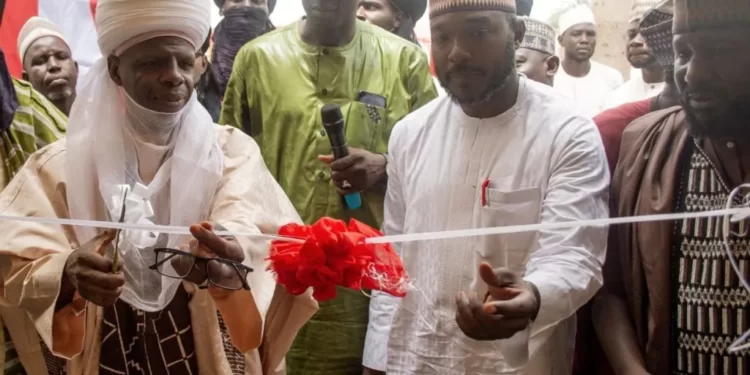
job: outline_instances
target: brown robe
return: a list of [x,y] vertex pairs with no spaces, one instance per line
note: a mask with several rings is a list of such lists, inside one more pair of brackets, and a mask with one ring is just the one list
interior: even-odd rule
[[[604,270],[606,290],[624,298],[633,321],[636,333],[647,364],[647,370],[653,374],[667,374],[669,367],[669,351],[670,307],[669,303],[670,251],[673,239],[674,221],[611,226],[606,263]],[[612,185],[612,213],[620,217],[672,213],[675,208],[675,196],[682,153],[689,138],[685,115],[679,106],[654,112],[635,121],[628,127],[623,135],[620,154]]]

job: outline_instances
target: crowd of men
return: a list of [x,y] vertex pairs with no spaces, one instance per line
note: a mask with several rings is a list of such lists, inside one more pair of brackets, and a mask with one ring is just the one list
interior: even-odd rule
[[[627,58],[634,70],[626,83],[618,71],[592,60],[597,44],[597,23],[589,6],[576,5],[562,11],[554,25],[529,17],[533,0],[343,0],[302,0],[306,17],[278,29],[270,21],[276,0],[214,0],[224,18],[211,31],[209,0],[97,0],[96,21],[101,56],[79,86],[77,62],[61,31],[45,18],[30,18],[17,41],[24,71],[22,79],[11,78],[0,49],[0,215],[190,227],[190,235],[108,230],[23,220],[4,221],[0,233],[0,361],[5,375],[163,374],[422,375],[518,374],[541,375],[686,375],[750,373],[750,347],[732,344],[750,328],[750,239],[747,217],[730,224],[720,216],[604,226],[554,226],[562,222],[715,210],[749,201],[733,188],[750,183],[744,117],[750,110],[750,78],[742,70],[750,58],[750,3],[727,0],[634,0],[627,30]],[[340,288],[335,299],[318,304],[309,292],[293,296],[266,270],[269,242],[216,235],[221,230],[273,234],[286,223],[313,223],[324,217],[359,221],[394,235],[547,223],[539,231],[395,243],[413,287],[405,297]],[[340,105],[350,155],[335,159],[319,110],[327,103]],[[430,20],[432,44],[429,57],[416,39],[413,25],[426,13]],[[349,208],[341,197],[360,193],[361,207]]]

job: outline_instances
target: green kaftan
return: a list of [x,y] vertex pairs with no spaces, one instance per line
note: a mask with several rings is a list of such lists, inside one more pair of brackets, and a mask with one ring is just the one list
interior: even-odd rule
[[[285,191],[306,223],[312,223],[325,216],[345,220],[354,218],[379,228],[383,215],[384,188],[380,186],[362,194],[362,208],[354,211],[346,210],[330,179],[330,169],[317,160],[317,155],[331,154],[331,147],[320,118],[320,109],[326,103],[340,104],[346,122],[345,134],[349,146],[385,154],[391,129],[401,118],[437,97],[426,55],[418,46],[379,28],[358,21],[356,35],[347,45],[339,47],[316,47],[304,43],[299,35],[300,21],[250,42],[238,54],[225,96],[220,123],[240,127],[256,139],[269,169]],[[339,289],[339,296],[334,300],[321,304],[319,312],[300,332],[287,357],[288,374],[293,375],[362,375],[362,354],[368,316],[369,299],[362,292]],[[384,97],[387,101],[385,108],[356,101],[362,91]]]

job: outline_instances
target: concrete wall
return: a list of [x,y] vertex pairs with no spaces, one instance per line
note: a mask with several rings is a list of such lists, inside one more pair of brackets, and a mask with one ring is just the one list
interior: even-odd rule
[[599,62],[613,67],[619,70],[627,80],[630,74],[631,67],[627,60],[625,55],[626,45],[626,34],[628,26],[627,22],[631,6],[631,2],[627,0],[594,0],[593,3],[598,26],[598,44],[594,59]]

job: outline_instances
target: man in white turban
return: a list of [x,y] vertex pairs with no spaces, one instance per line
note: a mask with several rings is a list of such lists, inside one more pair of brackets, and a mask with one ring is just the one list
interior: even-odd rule
[[593,12],[588,5],[579,4],[562,11],[559,17],[558,26],[559,33],[558,40],[563,49],[561,68],[556,75],[554,84],[555,88],[577,102],[588,115],[593,117],[604,109],[606,97],[623,83],[623,77],[617,70],[592,60],[597,44],[597,27]]
[[269,374],[283,369],[283,358],[297,331],[318,308],[310,293],[291,297],[264,268],[269,243],[216,235],[213,228],[247,232],[275,231],[280,225],[300,220],[289,200],[269,173],[253,140],[232,128],[216,126],[196,98],[192,72],[196,52],[208,34],[210,2],[204,0],[99,0],[97,8],[98,43],[104,57],[91,68],[70,114],[68,138],[36,152],[0,196],[0,214],[19,217],[38,217],[121,222],[132,225],[190,227],[191,236],[134,230],[118,232],[79,226],[72,227],[19,221],[4,222],[0,237],[0,270],[3,316],[28,374],[207,374]]
[[76,97],[76,87],[79,71],[78,64],[73,58],[71,48],[59,29],[55,24],[45,18],[37,17],[31,17],[24,25],[18,36],[18,48],[23,67],[23,78],[32,84],[33,88],[42,94],[67,116],[70,112],[73,103]]

